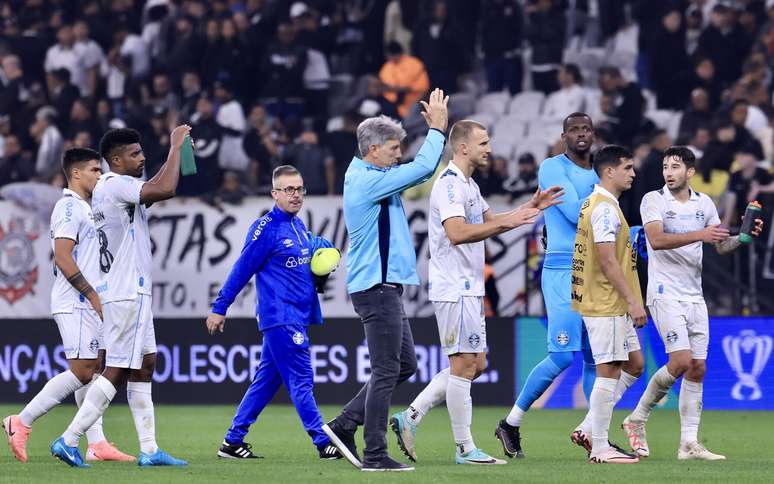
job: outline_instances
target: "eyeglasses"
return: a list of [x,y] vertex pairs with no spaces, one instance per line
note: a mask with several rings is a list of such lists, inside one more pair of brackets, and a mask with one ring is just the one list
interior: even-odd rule
[[303,186],[297,187],[288,186],[288,187],[274,189],[273,191],[280,191],[284,192],[288,196],[293,196],[295,192],[302,196],[307,193],[307,189]]

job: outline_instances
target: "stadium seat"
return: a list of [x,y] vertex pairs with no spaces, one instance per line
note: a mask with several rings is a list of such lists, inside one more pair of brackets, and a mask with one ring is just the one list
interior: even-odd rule
[[531,153],[539,164],[543,159],[546,158],[550,145],[542,139],[529,137],[524,139],[515,146],[514,157],[515,159],[526,153]]
[[509,115],[506,115],[495,122],[491,127],[490,134],[509,133],[513,136],[524,137],[526,134],[526,127],[527,125],[523,119]]
[[490,129],[496,124],[498,120],[498,116],[492,113],[488,112],[476,112],[468,116],[467,118],[478,122]]
[[461,92],[450,95],[448,107],[449,109],[449,120],[452,122],[466,118],[475,111],[476,105],[476,99],[474,95],[470,93]]
[[514,96],[508,105],[508,110],[509,116],[526,121],[534,119],[539,117],[546,96],[542,92],[534,91],[524,91]]
[[510,99],[510,93],[502,91],[504,92],[500,92],[488,93],[479,98],[476,104],[476,112],[487,112],[492,113],[498,117],[505,113]]

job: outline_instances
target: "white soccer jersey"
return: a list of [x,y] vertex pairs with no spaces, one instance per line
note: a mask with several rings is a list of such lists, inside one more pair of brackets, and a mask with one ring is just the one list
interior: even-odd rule
[[612,202],[602,201],[595,206],[591,216],[591,222],[595,243],[616,242],[617,235],[621,227],[621,221],[619,217],[617,209],[618,201],[614,195],[600,185],[595,185],[592,194],[597,193],[612,199]]
[[[648,241],[647,247],[648,255],[648,275],[647,304],[651,305],[654,300],[663,299],[691,302],[704,302],[701,282],[703,242],[699,241],[679,248],[655,251]],[[664,233],[683,233],[701,230],[710,225],[720,224],[720,220],[715,205],[708,196],[691,190],[689,200],[684,203],[677,201],[665,185],[662,189],[646,193],[641,203],[641,214],[643,225],[656,221],[663,222]]]
[[465,177],[460,169],[452,161],[435,182],[430,197],[430,211],[428,229],[430,253],[429,272],[429,300],[455,302],[462,296],[484,296],[484,275],[485,253],[484,241],[462,244],[456,246],[451,243],[443,226],[443,220],[454,217],[463,217],[468,224],[483,224],[483,215],[490,207],[482,197],[478,186],[474,180]]
[[[56,238],[66,238],[76,241],[72,254],[75,261],[82,274],[91,285],[96,289],[100,278],[98,261],[99,255],[91,206],[75,192],[68,189],[63,189],[63,197],[56,204],[51,216],[51,227],[50,234],[53,252]],[[51,314],[68,313],[73,312],[74,308],[91,308],[89,301],[78,292],[66,279],[54,263],[55,280],[52,288],[51,299]]]
[[99,286],[98,291],[104,303],[137,298],[137,294],[151,295],[152,282],[151,275],[151,250],[146,207],[140,203],[140,193],[145,182],[131,176],[106,173],[100,177],[93,193],[92,204],[99,246],[98,251],[99,267],[102,274],[103,284]]

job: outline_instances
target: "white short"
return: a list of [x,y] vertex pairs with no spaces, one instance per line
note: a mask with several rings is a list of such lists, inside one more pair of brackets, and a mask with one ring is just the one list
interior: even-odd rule
[[483,297],[469,296],[463,296],[456,302],[445,302],[433,301],[438,327],[442,350],[445,355],[451,355],[459,353],[483,353],[487,351],[485,316],[484,310]]
[[694,359],[706,359],[709,339],[709,328],[708,311],[705,302],[696,303],[658,299],[654,301],[649,310],[664,344],[667,353],[683,350],[690,350]]
[[618,361],[628,361],[628,354],[641,349],[637,334],[630,316],[626,314],[621,316],[601,317],[583,316],[583,320],[586,327],[595,364],[600,364]]
[[137,299],[111,302],[103,305],[103,313],[105,318],[104,331],[104,339],[107,352],[106,357],[106,366],[122,368],[141,369],[144,354],[156,353],[156,345],[152,309],[152,300],[151,296],[139,293]]
[[72,313],[58,313],[53,315],[61,336],[66,359],[97,359],[99,350],[104,348],[102,334],[102,323],[97,312],[90,308],[75,308]]

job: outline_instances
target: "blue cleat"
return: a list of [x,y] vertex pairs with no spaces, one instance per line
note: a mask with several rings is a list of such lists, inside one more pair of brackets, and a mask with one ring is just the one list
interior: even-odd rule
[[138,465],[142,467],[151,466],[186,466],[188,465],[187,461],[175,458],[160,449],[152,454],[140,453],[138,460]]
[[415,442],[417,426],[410,421],[408,417],[408,410],[393,414],[390,419],[390,425],[397,438],[398,443],[400,448],[403,452],[411,461],[416,462],[417,458],[415,447]]
[[52,455],[72,467],[86,468],[90,468],[91,466],[85,463],[79,451],[78,447],[71,447],[66,445],[63,438],[61,437],[52,443],[50,450]]
[[455,456],[455,463],[458,464],[487,465],[501,465],[506,464],[506,461],[492,457],[484,452],[480,449],[476,448],[464,454],[462,454],[458,451]]

